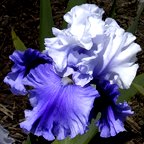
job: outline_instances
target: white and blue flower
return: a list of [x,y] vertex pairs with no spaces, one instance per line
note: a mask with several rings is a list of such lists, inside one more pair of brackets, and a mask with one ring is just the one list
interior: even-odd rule
[[[115,20],[108,18],[106,20],[102,20],[103,10],[92,4],[84,4],[80,6],[76,6],[69,12],[64,15],[64,19],[68,24],[67,28],[63,30],[53,29],[54,38],[46,38],[45,43],[46,49],[43,54],[35,50],[29,49],[24,52],[16,51],[9,57],[14,63],[12,70],[6,77],[4,81],[11,86],[11,89],[14,94],[20,94],[24,95],[29,93],[29,99],[32,106],[32,110],[26,110],[25,115],[26,119],[20,125],[26,132],[41,136],[48,140],[52,140],[56,139],[61,140],[67,137],[72,138],[79,134],[84,134],[87,130],[91,118],[91,114],[96,114],[101,111],[101,117],[97,123],[101,136],[106,137],[115,136],[116,134],[125,130],[123,122],[124,122],[125,118],[133,113],[127,103],[117,103],[117,100],[120,95],[118,89],[120,88],[125,89],[129,88],[136,74],[139,65],[135,63],[137,61],[136,54],[141,50],[139,45],[133,41],[137,38],[130,33],[126,32],[117,24]],[[93,87],[89,84],[96,84],[96,88]],[[25,86],[29,86],[30,89],[26,90]]]

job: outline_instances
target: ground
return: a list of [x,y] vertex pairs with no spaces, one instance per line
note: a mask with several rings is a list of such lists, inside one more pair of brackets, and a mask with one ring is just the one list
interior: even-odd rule
[[[9,59],[9,55],[14,51],[14,48],[11,37],[11,28],[13,28],[17,34],[25,44],[28,47],[38,49],[39,47],[39,0],[1,0],[0,3],[0,124],[10,131],[10,136],[14,138],[16,144],[21,144],[26,139],[26,135],[23,132],[19,127],[19,123],[24,120],[24,112],[23,114],[24,109],[28,108],[29,104],[27,98],[23,96],[15,96],[9,91],[9,87],[3,83],[3,79],[10,70],[12,64]],[[138,94],[129,102],[135,112],[133,116],[128,118],[125,124],[128,132],[120,134],[116,137],[109,139],[101,139],[97,135],[90,143],[99,144],[116,144],[120,143],[120,144],[124,143],[131,144],[144,144],[144,97]],[[126,30],[136,15],[136,11],[138,2],[138,0],[117,0],[115,18],[120,25]],[[62,18],[63,13],[64,15],[66,5],[68,0],[51,0],[52,7],[55,25],[57,28],[61,28]],[[144,22],[144,11],[140,18],[138,28],[135,34],[137,37],[137,41],[141,46],[144,50],[144,28],[143,30]],[[109,16],[113,0],[88,0],[89,3],[94,3],[98,5],[106,10],[105,17]],[[143,49],[138,55],[138,63],[141,64],[137,74],[144,73],[144,54]]]

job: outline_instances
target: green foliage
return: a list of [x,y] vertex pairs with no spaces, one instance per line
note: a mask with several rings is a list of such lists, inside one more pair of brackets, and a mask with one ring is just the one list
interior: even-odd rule
[[69,0],[66,11],[67,12],[73,7],[77,5],[79,5],[83,4],[87,2],[86,0]]
[[26,50],[26,46],[24,44],[16,34],[13,29],[12,29],[11,33],[14,46],[16,50],[21,50],[22,51]]
[[50,0],[40,0],[40,49],[41,51],[44,50],[44,38],[51,37],[53,36],[52,32],[52,28],[54,24],[52,14],[51,5]]
[[144,6],[144,2],[141,0],[139,2],[136,18],[135,16],[133,23],[132,21],[132,24],[128,27],[127,31],[133,33],[133,35],[136,31],[138,26],[138,22],[140,18],[142,11],[143,13]]
[[30,138],[28,134],[27,140],[26,140],[21,144],[31,144]]
[[139,92],[140,93],[143,95],[144,95],[144,73],[139,75],[134,79],[134,80],[130,88],[126,90],[124,90],[120,89],[121,96],[119,98],[120,103],[121,102],[125,100],[125,101],[129,101],[135,94]]
[[109,17],[110,17],[114,18],[116,13],[115,14],[116,4],[116,0],[113,0],[112,7],[110,11]]
[[[77,5],[79,5],[83,4],[87,2],[86,0],[69,0],[65,13],[71,10],[71,8]],[[63,22],[62,27],[65,28],[66,28],[67,23],[64,21]]]
[[132,84],[132,85],[135,89],[136,91],[143,95],[144,95],[144,73],[141,74],[137,76]]
[[[82,135],[79,135],[72,139],[68,138],[64,139],[66,140],[59,141],[57,140],[52,143],[53,144],[88,144],[93,137],[95,136],[98,131],[96,126],[95,125],[95,120],[92,120],[92,122],[90,126],[89,125],[89,129],[86,134]],[[98,116],[99,118],[99,115]]]
[[144,89],[141,85],[134,83],[133,82],[133,87],[142,95],[144,96]]

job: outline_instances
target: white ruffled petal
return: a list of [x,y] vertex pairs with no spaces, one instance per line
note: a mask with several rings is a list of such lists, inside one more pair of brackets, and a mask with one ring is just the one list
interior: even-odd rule
[[112,74],[114,73],[118,75],[117,79],[115,80],[119,86],[120,88],[127,89],[129,88],[134,78],[135,78],[138,67],[138,64],[135,64],[131,66],[124,64],[119,66],[118,66],[111,69]]

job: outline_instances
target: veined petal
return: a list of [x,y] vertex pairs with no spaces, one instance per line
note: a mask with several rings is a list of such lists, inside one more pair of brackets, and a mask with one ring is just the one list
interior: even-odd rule
[[[78,52],[81,51],[85,50],[87,57],[86,59],[89,59],[89,55],[91,57],[96,54],[90,55],[86,53],[91,53],[91,50],[96,53],[100,50],[101,46],[101,42],[104,40],[100,40],[100,39],[104,33],[104,21],[102,20],[102,16],[104,12],[104,11],[95,5],[91,4],[84,4],[82,5],[73,7],[69,12],[64,15],[64,20],[68,23],[68,27],[66,29],[60,30],[56,28],[53,28],[53,34],[57,37],[53,38],[46,38],[45,41],[46,51],[45,51],[49,56],[53,58],[54,64],[56,71],[61,72],[66,71],[67,67],[71,66],[70,54],[74,52],[77,53],[77,57],[75,57],[75,68],[76,70],[79,62],[81,64],[82,54]],[[84,74],[91,73],[90,71]],[[56,56],[59,54],[61,56]]]
[[[22,82],[24,74],[23,72],[18,72],[20,71],[13,73],[12,72],[8,74],[9,75],[5,77],[4,82],[10,85],[11,87],[11,89],[10,89],[13,94],[17,95],[21,94],[22,95],[26,95],[27,93],[27,92]],[[15,71],[15,69],[13,66],[12,71]]]
[[120,120],[115,118],[114,112],[111,107],[107,107],[109,108],[104,112],[103,111],[102,116],[98,122],[97,125],[99,128],[100,133],[101,131],[100,136],[103,137],[109,137],[114,136],[120,132],[126,131],[125,130],[124,125]]
[[69,52],[70,54],[70,48],[72,47],[62,47],[64,48],[59,50],[51,49],[51,47],[48,51],[48,55],[53,58],[53,64],[55,67],[56,71],[61,72],[63,72],[63,69],[64,71],[67,65],[67,59]]
[[89,74],[84,74],[80,72],[74,72],[72,76],[73,80],[74,80],[75,84],[83,87],[84,86],[92,80],[94,78]]
[[118,105],[108,106],[107,109],[103,110],[101,113],[101,117],[99,121],[97,123],[98,128],[99,126],[100,136],[103,137],[109,137],[114,136],[119,133],[127,130],[124,128],[124,124],[123,122],[125,121],[126,117],[131,115],[134,113],[131,110],[130,106],[125,102],[123,103],[119,103]]
[[38,136],[42,136],[46,139],[49,140],[53,140],[56,138],[59,140],[61,140],[69,136],[69,137],[73,138],[74,137],[78,134],[83,134],[87,129],[88,123],[88,119],[90,111],[93,106],[93,102],[96,97],[98,97],[98,93],[97,92],[93,87],[89,86],[81,87],[74,84],[70,84],[67,82],[63,82],[63,80],[57,75],[53,72],[53,67],[49,64],[42,64],[35,68],[36,69],[31,70],[30,74],[27,76],[26,83],[27,84],[34,87],[34,89],[30,91],[30,98],[32,98],[32,106],[34,106],[33,110],[29,110],[25,111],[25,114],[26,120],[20,124],[21,128],[28,132],[32,132],[34,134]]
[[75,65],[77,69],[77,71],[73,72],[72,75],[74,82],[78,85],[82,86],[82,87],[88,83],[93,79],[93,71],[95,66],[94,62],[95,64],[95,57],[98,55],[92,56],[87,57],[89,56],[87,55],[83,55],[83,58],[81,58],[81,61]]
[[78,23],[82,24],[81,23],[85,24],[86,18],[90,16],[96,15],[98,18],[102,19],[102,16],[104,12],[103,9],[102,9],[97,6],[93,4],[83,4],[80,6],[76,6],[72,8],[69,12],[64,15],[64,19],[68,24],[72,25],[74,23]]
[[31,69],[36,67],[38,65],[42,63],[50,62],[52,61],[50,57],[49,57],[44,54],[43,54],[36,50],[30,48],[23,52],[19,51],[16,50],[10,57],[10,59],[14,62],[14,66],[12,68],[10,73],[5,77],[4,82],[10,85],[12,93],[16,94],[17,95],[23,95],[27,94],[27,90],[25,88],[23,84],[23,80],[26,75],[28,74]]
[[111,80],[115,83],[119,85],[120,88],[129,88],[136,74],[138,67],[138,65],[134,63],[137,61],[136,55],[141,49],[139,45],[135,43],[134,42],[134,41],[136,37],[134,36],[130,33],[126,32],[121,28],[118,25],[115,20],[111,19],[112,18],[107,18],[105,22],[105,37],[104,46],[98,54],[96,64],[97,62],[94,72],[94,74],[96,78],[98,77],[104,79]]
[[100,95],[100,97],[95,100],[95,108],[96,112],[94,113],[101,112],[101,116],[96,125],[98,126],[100,132],[100,136],[103,137],[107,137],[114,136],[120,132],[121,132],[125,131],[124,124],[124,122],[127,116],[129,116],[133,114],[130,107],[126,102],[122,103],[117,103],[117,100],[120,94],[118,90],[118,86],[115,84],[110,84],[110,82],[105,80],[97,80],[96,87]]
[[108,74],[106,75],[108,79],[112,80],[119,85],[120,88],[124,88],[128,89],[130,86],[134,78],[135,78],[138,67],[138,64],[129,65],[127,64],[122,64],[116,67],[114,67],[111,69],[111,73],[109,76]]

